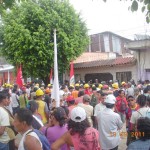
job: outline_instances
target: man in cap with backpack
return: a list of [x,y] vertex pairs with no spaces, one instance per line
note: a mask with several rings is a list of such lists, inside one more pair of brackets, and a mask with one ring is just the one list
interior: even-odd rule
[[50,146],[48,141],[44,135],[38,130],[32,128],[31,123],[32,125],[33,117],[31,111],[25,108],[20,108],[16,113],[14,117],[14,126],[17,131],[22,135],[22,138],[19,144],[18,150],[50,150]]

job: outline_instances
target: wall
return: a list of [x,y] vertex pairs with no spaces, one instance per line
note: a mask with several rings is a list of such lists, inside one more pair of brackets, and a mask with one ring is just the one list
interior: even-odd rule
[[138,78],[139,79],[145,81],[143,80],[149,79],[150,81],[150,76],[148,72],[146,72],[146,69],[150,69],[150,57],[149,59],[150,53],[150,49],[146,49],[148,50],[139,50],[134,52],[134,54],[137,60],[137,64]]
[[[84,80],[85,74],[100,73],[111,73],[113,76],[113,80],[116,80],[116,72],[124,72],[131,71],[132,73],[132,77],[135,81],[136,83],[137,81],[137,76],[136,65],[125,65],[123,66],[107,67],[100,67],[86,68],[76,69],[75,68],[74,73],[80,75],[78,78],[79,81],[80,77],[83,81]],[[64,73],[64,79],[69,80],[69,77],[67,72],[65,75]]]

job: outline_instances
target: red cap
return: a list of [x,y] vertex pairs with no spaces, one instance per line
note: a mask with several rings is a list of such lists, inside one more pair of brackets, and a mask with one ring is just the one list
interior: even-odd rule
[[73,99],[75,98],[71,95],[67,97],[66,100],[67,102],[75,100]]

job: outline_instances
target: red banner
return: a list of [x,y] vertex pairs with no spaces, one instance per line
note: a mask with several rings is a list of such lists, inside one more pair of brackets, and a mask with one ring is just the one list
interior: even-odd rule
[[17,77],[16,82],[19,86],[20,87],[24,86],[23,85],[22,78],[22,69],[21,64],[20,66],[17,70]]

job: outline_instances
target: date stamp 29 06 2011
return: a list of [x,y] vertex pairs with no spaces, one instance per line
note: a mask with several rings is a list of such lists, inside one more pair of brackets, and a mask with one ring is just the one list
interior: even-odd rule
[[[127,132],[118,132],[120,133],[116,132],[110,132],[110,136],[112,137],[116,137],[118,134],[122,137],[127,137],[129,133]],[[136,131],[138,132],[130,132],[131,137],[144,137],[145,132],[144,134],[144,132],[140,132]]]

